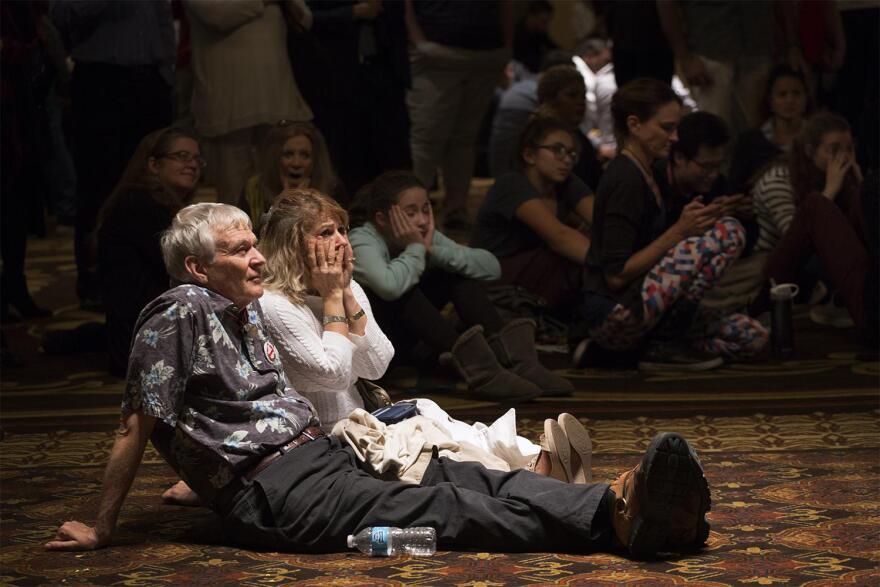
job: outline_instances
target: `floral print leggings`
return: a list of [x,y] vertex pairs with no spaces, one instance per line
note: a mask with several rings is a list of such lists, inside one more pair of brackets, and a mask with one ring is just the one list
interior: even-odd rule
[[[590,332],[590,337],[607,348],[623,350],[638,347],[666,312],[679,298],[699,302],[705,292],[717,282],[731,263],[738,257],[745,243],[745,233],[741,224],[733,218],[723,218],[703,235],[686,239],[674,246],[645,276],[641,290],[643,314],[639,316],[620,304],[616,305],[602,324]],[[729,357],[747,357],[759,353],[767,344],[768,332],[758,321],[740,313],[724,314],[701,308],[688,337],[701,350]]]

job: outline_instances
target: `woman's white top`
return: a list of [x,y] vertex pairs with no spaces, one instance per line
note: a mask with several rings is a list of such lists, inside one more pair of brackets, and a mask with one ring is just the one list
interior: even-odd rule
[[[284,295],[267,290],[260,300],[265,319],[276,343],[285,374],[290,384],[313,404],[323,427],[330,432],[340,420],[347,419],[355,408],[364,408],[355,384],[359,377],[374,380],[383,376],[394,354],[394,348],[375,320],[367,297],[359,284],[351,281],[352,292],[368,317],[364,336],[325,331],[323,325],[323,300],[318,296],[307,296],[303,304],[295,304]],[[440,448],[456,447],[444,455],[463,460],[476,460],[488,466],[504,470],[523,468],[541,451],[539,446],[516,434],[516,417],[513,408],[488,426],[479,422],[471,425],[453,419],[433,401],[421,398],[415,400],[421,416],[433,422],[433,430],[440,432],[448,440]],[[350,428],[347,434],[337,433],[357,449],[360,442],[363,446],[357,452],[359,457],[372,463],[397,463],[394,468],[402,478],[421,452],[430,457],[430,446],[438,443],[434,435],[420,436],[402,425],[399,430],[406,438],[398,442],[393,441],[399,425],[381,425],[381,442],[374,439],[376,431],[369,431],[369,442],[365,441],[366,429]],[[421,475],[415,476],[416,467],[410,474],[417,483]],[[352,415],[354,420],[360,422],[357,415]],[[414,445],[425,450],[413,450]]]
[[311,401],[318,413],[322,424],[328,431],[339,420],[345,418],[356,408],[364,408],[355,384],[358,378],[374,380],[383,376],[394,354],[394,348],[374,319],[368,299],[363,290],[356,282],[351,281],[352,292],[368,318],[364,336],[359,336],[351,333],[347,336],[323,328],[323,302],[320,296],[307,296],[303,304],[295,304],[284,295],[267,290],[260,300],[264,316],[277,345],[285,374],[294,389]]

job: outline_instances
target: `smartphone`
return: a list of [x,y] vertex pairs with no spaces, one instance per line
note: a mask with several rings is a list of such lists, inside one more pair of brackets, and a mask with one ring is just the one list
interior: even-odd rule
[[418,409],[414,403],[402,402],[379,408],[371,413],[376,418],[387,425],[396,423],[417,415],[418,415]]

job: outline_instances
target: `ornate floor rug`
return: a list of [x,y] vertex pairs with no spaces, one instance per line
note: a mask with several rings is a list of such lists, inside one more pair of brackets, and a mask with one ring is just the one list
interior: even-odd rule
[[[656,431],[673,430],[684,434],[700,451],[712,489],[711,534],[707,549],[699,553],[637,564],[615,554],[575,555],[541,553],[499,554],[488,543],[484,552],[441,552],[430,558],[369,558],[356,553],[317,556],[245,551],[223,545],[218,523],[209,511],[162,505],[159,495],[176,478],[150,448],[123,511],[113,548],[87,553],[46,553],[41,546],[66,519],[92,520],[119,410],[122,382],[106,373],[106,356],[98,351],[63,357],[44,355],[39,339],[46,330],[68,328],[99,317],[76,308],[73,291],[73,266],[69,238],[51,238],[30,242],[28,273],[37,302],[56,311],[51,319],[3,326],[4,336],[23,364],[2,370],[0,383],[0,585],[416,585],[772,585],[880,585],[880,413],[878,403],[878,359],[855,344],[853,332],[812,325],[802,310],[796,319],[798,353],[791,360],[733,364],[708,373],[648,375],[632,371],[567,371],[563,355],[545,355],[543,359],[568,375],[578,388],[571,398],[548,398],[516,407],[520,431],[535,440],[544,419],[565,410],[578,416],[594,437],[594,478],[606,482],[633,465]],[[491,421],[503,412],[501,405],[468,399],[449,377],[398,368],[384,382],[396,397],[430,396],[460,419]]]
[[[536,543],[534,553],[496,554],[488,543],[484,552],[441,552],[429,558],[368,558],[358,553],[307,555],[245,551],[221,545],[219,526],[209,511],[162,505],[158,495],[176,479],[153,451],[149,452],[125,506],[112,548],[88,553],[46,553],[40,546],[65,519],[91,519],[112,437],[107,433],[10,433],[0,445],[0,529],[0,585],[227,585],[546,585],[870,585],[880,583],[880,464],[878,460],[880,413],[872,412],[712,418],[700,416],[680,419],[640,418],[587,422],[596,445],[594,478],[605,481],[634,464],[656,430],[680,430],[698,446],[712,489],[711,533],[707,549],[697,554],[638,563],[613,554],[575,555],[542,553]],[[522,419],[523,431],[534,438],[540,422]]]

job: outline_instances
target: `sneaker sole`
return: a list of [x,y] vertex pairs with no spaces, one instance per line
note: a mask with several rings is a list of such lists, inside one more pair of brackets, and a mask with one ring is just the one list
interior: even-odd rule
[[855,324],[851,317],[847,316],[828,316],[815,309],[811,309],[809,313],[810,320],[815,323],[821,325],[844,329],[845,328],[852,328]]
[[[704,544],[709,535],[709,526],[704,517],[711,506],[710,492],[701,464],[696,454],[684,438],[677,433],[660,433],[654,437],[642,461],[641,472],[644,478],[638,498],[643,506],[634,522],[627,547],[631,555],[636,558],[644,558],[668,548],[672,549],[694,547]],[[693,544],[669,544],[668,538],[671,520],[676,508],[682,506],[695,490],[701,502],[698,509],[699,520]]]
[[680,364],[674,363],[664,363],[645,361],[638,362],[638,369],[644,371],[679,371],[694,372],[710,370],[721,366],[724,362],[720,356],[715,358],[697,363],[684,363]]

